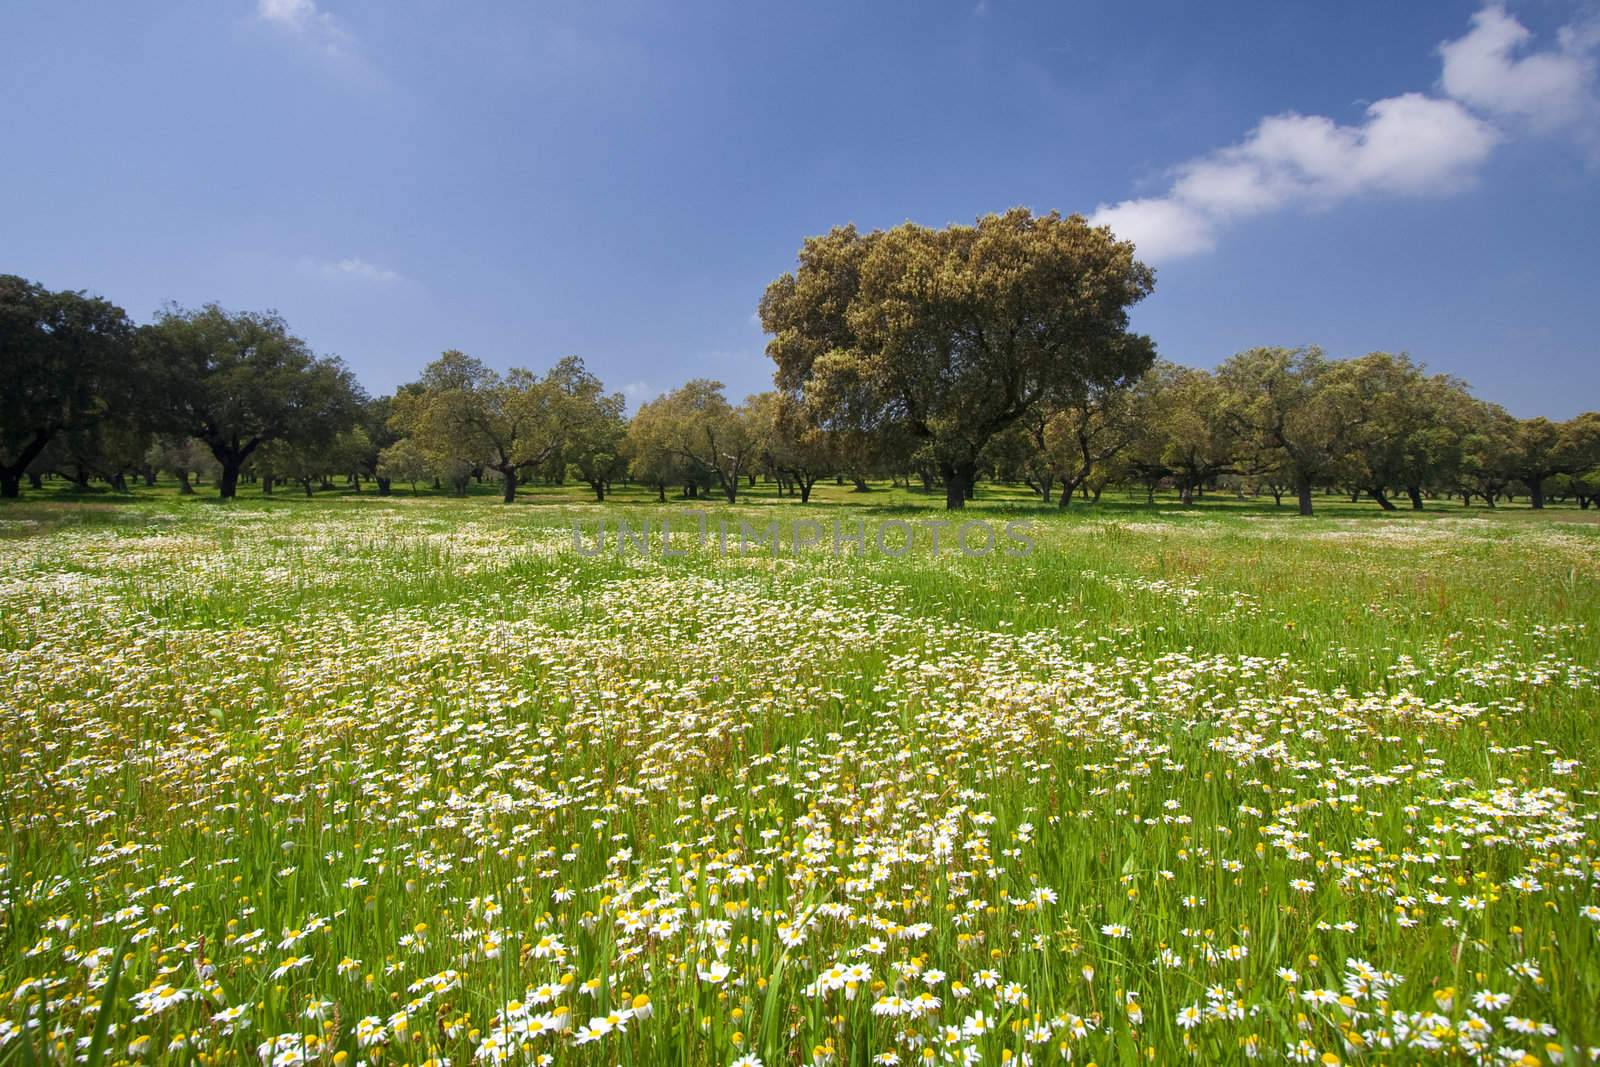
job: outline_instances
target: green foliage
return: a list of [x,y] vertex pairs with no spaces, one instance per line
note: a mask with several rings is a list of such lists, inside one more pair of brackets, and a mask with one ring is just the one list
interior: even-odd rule
[[949,487],[947,506],[961,507],[988,441],[1040,404],[1071,401],[1091,388],[1132,380],[1151,364],[1153,347],[1147,338],[1129,333],[1127,310],[1151,291],[1154,273],[1133,259],[1133,246],[1075,216],[1039,215],[1018,209],[980,218],[975,225],[934,230],[912,224],[862,235],[849,225],[804,242],[798,270],[771,283],[762,300],[761,313],[779,388],[803,401],[815,425],[844,432],[924,438]]
[[304,342],[291,334],[281,317],[268,313],[230,313],[213,303],[197,310],[167,309],[141,338],[162,373],[163,420],[173,432],[188,434],[207,444],[221,468],[219,490],[224,499],[235,495],[239,473],[260,447],[274,441],[306,454],[327,446],[355,421],[364,397],[353,376],[338,358],[314,356]]
[[0,275],[0,496],[17,497],[20,477],[58,435],[70,430],[82,436],[94,434],[112,416],[120,429],[127,426],[150,394],[134,358],[132,326],[122,309],[100,298],[73,291],[53,292],[14,275]]

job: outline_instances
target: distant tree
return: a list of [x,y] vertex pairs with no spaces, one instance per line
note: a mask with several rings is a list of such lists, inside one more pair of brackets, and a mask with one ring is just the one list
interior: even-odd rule
[[[392,432],[399,436],[398,444],[409,442],[421,457],[427,476],[448,485],[453,495],[464,496],[475,471],[482,470],[481,443],[468,437],[449,433],[449,425],[432,406],[433,397],[421,382],[412,382],[398,389],[391,403],[391,413],[388,424]],[[384,452],[389,455],[394,446]],[[393,453],[395,458],[404,453]]]
[[241,470],[263,444],[279,440],[302,450],[323,447],[355,422],[364,396],[350,372],[337,357],[317,357],[275,313],[230,313],[213,303],[196,310],[168,309],[141,336],[163,367],[162,393],[167,403],[165,419],[173,431],[188,434],[206,443],[219,465],[218,492],[223,499],[235,498]]
[[276,482],[292,482],[300,485],[306,498],[314,494],[316,483],[325,476],[331,465],[332,442],[307,444],[295,444],[283,439],[276,439],[260,445],[253,458],[256,473],[261,477],[264,493],[270,494]]
[[1461,414],[1463,427],[1457,489],[1466,506],[1475,495],[1483,500],[1486,506],[1493,508],[1517,476],[1513,454],[1518,446],[1519,428],[1518,421],[1498,405],[1479,401]]
[[1228,417],[1223,386],[1215,374],[1158,360],[1141,384],[1137,407],[1131,414],[1136,427],[1127,462],[1149,489],[1165,478],[1176,483],[1183,503],[1191,504],[1197,491],[1224,475],[1240,471],[1240,460],[1248,452],[1235,423]]
[[1091,384],[1069,403],[1057,408],[1044,419],[1036,439],[1045,462],[1060,485],[1059,507],[1068,507],[1076,491],[1087,484],[1096,472],[1131,448],[1140,431],[1139,420],[1147,416],[1150,399],[1147,389],[1116,382]]
[[1356,437],[1368,419],[1352,370],[1328,359],[1315,346],[1303,348],[1256,348],[1232,357],[1218,369],[1217,377],[1223,389],[1222,402],[1236,429],[1252,441],[1252,446],[1260,455],[1276,455],[1293,480],[1301,515],[1313,514],[1313,487],[1338,473]]
[[1565,474],[1566,485],[1584,509],[1600,498],[1600,412],[1587,412],[1563,424],[1563,443],[1568,469]]
[[390,424],[393,413],[393,398],[388,396],[369,398],[363,405],[359,417],[358,427],[364,435],[365,447],[356,458],[357,475],[371,478],[377,486],[378,495],[386,496],[390,494],[392,478],[380,471],[380,462],[383,451],[399,441],[400,435]]
[[107,301],[78,292],[52,292],[15,275],[0,275],[0,497],[19,497],[21,478],[54,438],[68,431],[87,433],[110,412],[130,413],[143,403],[142,389],[146,384],[136,367],[132,326],[122,309]]
[[579,357],[569,356],[562,359],[550,373],[549,380],[555,391],[563,440],[561,451],[567,467],[590,487],[598,502],[602,502],[611,483],[626,472],[627,466],[623,445],[627,430],[625,397],[620,393],[606,393],[600,379],[588,371]]
[[1600,444],[1600,416],[1590,413],[1565,423],[1556,423],[1541,416],[1519,421],[1507,453],[1508,471],[1528,489],[1531,508],[1544,508],[1546,483],[1557,476],[1579,474],[1593,467]]
[[86,426],[65,431],[56,438],[45,455],[54,455],[54,469],[68,473],[80,489],[87,489],[92,478],[103,480],[116,492],[127,491],[127,477],[140,473],[145,467],[145,457],[153,437],[146,426],[141,412],[112,409],[102,418]]
[[178,435],[164,435],[157,438],[147,450],[145,461],[156,469],[170,472],[178,480],[180,495],[192,495],[194,491],[190,477],[214,477],[221,470],[208,446],[195,438]]
[[1449,493],[1458,479],[1466,424],[1477,403],[1464,381],[1442,374],[1424,378],[1415,400],[1422,418],[1411,423],[1400,465],[1401,482],[1414,510],[1423,510],[1425,494]]
[[541,465],[560,445],[561,433],[554,387],[527,370],[516,367],[503,376],[458,350],[449,350],[426,367],[415,389],[402,390],[395,398],[393,422],[398,430],[416,438],[438,469],[455,468],[475,457],[501,476],[504,502],[514,502],[521,468]]
[[660,419],[661,442],[692,471],[698,471],[711,483],[719,485],[728,503],[736,503],[742,476],[756,465],[762,446],[758,410],[749,406],[734,408],[724,397],[722,383],[707,379],[694,379],[654,402],[651,420]]
[[1575,498],[1581,508],[1585,509],[1600,500],[1600,413],[1590,412],[1578,416],[1563,425],[1563,449],[1567,454],[1569,470],[1558,478],[1560,491]]
[[433,476],[433,470],[424,452],[412,438],[403,437],[384,449],[380,454],[377,466],[378,476],[383,480],[380,484],[396,481],[407,482],[415,492],[417,482]]
[[1148,339],[1128,332],[1128,308],[1152,291],[1154,273],[1134,259],[1133,246],[1075,216],[1039,215],[1018,209],[981,218],[973,225],[934,230],[912,224],[861,235],[850,225],[804,242],[797,270],[770,284],[759,308],[780,390],[802,399],[818,426],[911,434],[928,442],[946,489],[947,508],[961,508],[970,494],[980,455],[991,438],[1053,395],[1137,376],[1151,363],[1154,349]]
[[322,472],[324,479],[331,475],[343,475],[349,486],[360,492],[362,478],[368,475],[375,462],[376,452],[364,426],[358,424],[338,433],[326,450],[324,466]]
[[770,465],[799,495],[801,503],[808,503],[815,483],[844,464],[843,448],[836,432],[816,426],[805,414],[801,405],[791,397],[770,391],[751,398],[748,403],[757,417],[764,419],[765,454]]
[[1449,426],[1450,415],[1465,403],[1465,384],[1444,376],[1429,377],[1408,356],[1377,352],[1338,364],[1354,388],[1352,401],[1361,411],[1360,423],[1350,435],[1343,470],[1347,481],[1388,511],[1395,508],[1388,495],[1397,488],[1408,493],[1414,509],[1422,509],[1422,487],[1435,483],[1453,462],[1455,437]]
[[685,462],[674,446],[675,427],[669,397],[663,396],[644,403],[629,422],[622,446],[632,477],[643,484],[656,487],[659,501],[665,501],[667,485],[688,485],[692,476]]
[[1052,484],[1053,474],[1049,472],[1041,454],[1042,425],[1050,413],[1036,408],[1024,415],[1015,423],[993,436],[985,447],[980,469],[996,482],[1002,484],[1024,483],[1047,500],[1050,491],[1041,482]]

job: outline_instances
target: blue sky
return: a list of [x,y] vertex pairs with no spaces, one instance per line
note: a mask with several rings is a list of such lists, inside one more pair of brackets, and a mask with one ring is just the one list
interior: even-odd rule
[[13,0],[0,15],[0,205],[0,270],[109,296],[143,321],[164,301],[280,311],[317,350],[342,354],[374,393],[393,389],[444,348],[461,348],[495,365],[543,368],[569,352],[637,400],[699,375],[723,379],[735,397],[771,384],[755,307],[766,283],[791,266],[802,238],[836,225],[946,224],[1015,205],[1089,214],[1134,237],[1158,270],[1157,290],[1135,315],[1168,359],[1208,366],[1249,345],[1319,343],[1335,355],[1402,349],[1522,415],[1568,416],[1600,405],[1596,285],[1600,273],[1600,116],[1595,77],[1600,10],[1571,3],[1165,3],[1011,2],[449,3],[442,0],[204,0],[167,3]]

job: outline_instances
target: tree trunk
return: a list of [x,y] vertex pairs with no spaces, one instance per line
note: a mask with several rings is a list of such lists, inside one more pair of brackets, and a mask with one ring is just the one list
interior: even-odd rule
[[665,482],[658,482],[658,502],[665,503],[666,499],[665,490]]
[[1068,508],[1077,486],[1076,482],[1068,478],[1063,478],[1060,487],[1061,491],[1057,504],[1059,508],[1064,509]]
[[313,479],[308,478],[301,479],[305,496],[309,498],[313,496],[313,487],[312,485]]
[[120,493],[128,491],[125,477],[123,473],[119,471],[112,475],[109,481],[113,490]]
[[976,473],[976,463],[972,461],[956,461],[958,462],[941,464],[940,471],[945,483],[947,510],[964,510],[966,501],[971,498],[971,485]]
[[1424,510],[1424,504],[1419,486],[1408,486],[1406,490],[1411,502],[1413,510]]
[[218,482],[220,499],[235,499],[240,471],[241,461],[228,462],[224,460]]
[[501,470],[503,486],[503,502],[507,504],[513,503],[516,495],[517,481],[517,474],[514,467],[508,467]]
[[1296,479],[1296,489],[1298,501],[1299,514],[1303,516],[1309,516],[1313,514],[1313,489],[1310,479],[1302,476]]
[[1367,490],[1369,494],[1380,507],[1383,511],[1392,511],[1397,510],[1395,506],[1388,498],[1385,492],[1381,487]]
[[391,490],[392,482],[391,478],[379,476],[375,478],[377,486],[377,492],[379,496],[387,496],[391,495]]
[[263,475],[261,479],[262,490],[263,496],[268,496],[272,495],[275,484],[275,478],[271,475]]
[[869,492],[870,488],[864,478],[859,475],[851,475],[854,486],[854,491],[859,492]]
[[799,490],[800,502],[804,504],[808,503],[815,480],[802,477],[798,479],[796,484]]
[[604,502],[606,488],[604,480],[594,480],[589,483],[596,497],[596,502]]
[[193,495],[194,490],[190,483],[187,470],[181,469],[175,472],[179,482],[179,489],[180,495]]
[[[32,440],[20,450],[14,463],[8,466],[0,465],[0,498],[18,498],[20,494],[20,480],[27,467],[34,461],[47,445],[51,437],[50,432],[36,432]],[[32,475],[30,479],[36,479],[37,475]],[[34,483],[35,488],[40,487]]]
[[1542,509],[1545,505],[1545,498],[1542,478],[1537,478],[1528,482],[1530,493],[1530,506],[1535,509]]
[[722,488],[727,500],[728,504],[735,504],[737,500],[737,496],[739,488],[739,477],[735,474],[732,478],[722,478]]
[[146,487],[155,487],[157,480],[157,475],[155,469],[147,466],[142,473]]

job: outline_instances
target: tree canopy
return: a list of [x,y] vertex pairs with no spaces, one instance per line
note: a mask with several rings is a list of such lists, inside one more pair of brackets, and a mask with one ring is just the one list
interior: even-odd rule
[[303,449],[327,444],[354,422],[364,395],[348,369],[335,357],[316,357],[276,313],[229,312],[212,303],[194,311],[170,307],[144,332],[143,341],[155,352],[162,371],[163,420],[175,431],[187,433],[208,445],[220,467],[219,492],[223,498],[235,497],[241,469],[262,445],[281,440]]
[[88,433],[97,431],[108,419],[126,420],[149,395],[133,361],[133,327],[122,309],[104,299],[73,291],[53,292],[17,276],[0,274],[0,496],[18,497],[22,474],[57,436],[70,431]]
[[804,242],[797,269],[769,285],[759,308],[779,388],[801,398],[818,426],[905,433],[927,440],[947,488],[947,507],[963,507],[987,442],[1039,403],[1084,395],[1093,386],[1133,380],[1148,367],[1155,353],[1150,339],[1128,331],[1128,309],[1152,291],[1154,273],[1134,258],[1134,247],[1079,217],[1014,210],[937,230],[910,223],[863,235],[849,225]]

